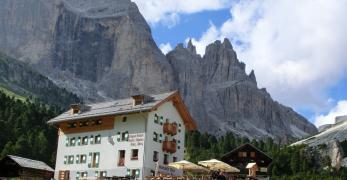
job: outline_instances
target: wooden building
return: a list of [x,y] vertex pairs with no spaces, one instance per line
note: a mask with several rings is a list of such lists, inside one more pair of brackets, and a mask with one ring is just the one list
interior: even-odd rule
[[6,155],[0,162],[0,179],[3,178],[17,178],[25,180],[27,179],[34,180],[47,180],[52,178],[54,173],[53,169],[43,162],[29,159],[11,155]]
[[266,154],[252,145],[247,143],[236,148],[228,153],[227,153],[220,159],[226,163],[239,169],[240,170],[240,174],[242,174],[250,176],[259,176],[266,177],[268,174],[268,168],[272,161],[272,159]]

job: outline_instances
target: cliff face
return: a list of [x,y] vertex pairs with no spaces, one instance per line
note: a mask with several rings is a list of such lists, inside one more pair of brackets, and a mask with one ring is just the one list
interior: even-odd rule
[[217,134],[223,134],[228,131],[233,131],[234,133],[250,137],[260,138],[265,136],[275,138],[279,136],[287,141],[286,137],[302,137],[316,132],[316,128],[303,117],[298,114],[291,109],[273,101],[265,89],[258,89],[253,70],[248,76],[245,72],[245,64],[239,61],[233,48],[229,41],[225,38],[224,42],[217,41],[207,46],[205,55],[202,57],[196,54],[195,47],[189,42],[186,48],[179,44],[174,50],[166,55],[174,69],[177,88],[179,89],[191,110],[195,118],[199,120],[199,129]]
[[50,80],[46,77],[40,74],[24,63],[16,60],[10,57],[0,53],[0,89],[4,88],[11,91],[16,94],[26,97],[30,97],[35,98],[47,104],[52,105],[61,109],[62,110],[68,109],[67,104],[75,103],[80,101],[78,97],[64,89],[57,86]]
[[288,138],[305,136],[316,132],[316,128],[305,119],[292,110],[273,101],[268,93],[263,89],[258,89],[254,72],[247,75],[245,71],[245,65],[238,60],[229,40],[217,41],[206,48],[206,53],[203,58],[196,54],[195,48],[190,42],[187,47],[179,45],[165,57],[158,48],[152,38],[150,28],[138,10],[136,5],[128,0],[54,0],[50,1],[40,0],[0,0],[0,49],[7,53],[27,62],[61,86],[83,97],[88,101],[97,101],[112,98],[124,97],[136,93],[157,93],[174,89],[179,89],[182,94],[201,130],[216,134],[222,134],[227,131],[232,131],[239,134],[255,138],[268,137]]

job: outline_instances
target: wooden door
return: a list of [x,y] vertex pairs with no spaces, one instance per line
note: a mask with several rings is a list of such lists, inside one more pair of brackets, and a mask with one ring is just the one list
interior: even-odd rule
[[59,171],[58,180],[69,180],[70,178],[69,179],[70,171],[68,170],[64,170],[66,171]]

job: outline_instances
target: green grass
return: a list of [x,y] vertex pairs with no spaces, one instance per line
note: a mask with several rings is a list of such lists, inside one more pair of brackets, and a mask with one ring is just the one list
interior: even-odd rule
[[4,92],[5,94],[16,99],[20,100],[24,102],[26,101],[26,97],[19,95],[10,90],[7,89],[1,86],[0,87],[0,91]]

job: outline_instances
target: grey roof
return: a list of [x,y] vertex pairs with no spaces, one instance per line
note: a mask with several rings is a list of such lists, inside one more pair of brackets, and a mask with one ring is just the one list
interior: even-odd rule
[[88,107],[87,110],[80,112],[82,113],[75,114],[71,114],[69,110],[52,119],[47,122],[50,124],[72,120],[76,120],[79,119],[96,117],[101,116],[126,114],[138,112],[143,112],[151,110],[151,109],[163,100],[164,100],[170,96],[177,92],[178,91],[173,91],[171,92],[154,95],[149,95],[152,99],[151,101],[140,105],[133,106],[133,100],[132,98],[122,99],[106,102],[90,104],[85,105]]
[[55,171],[45,163],[41,161],[34,160],[25,158],[12,155],[6,155],[14,161],[19,165],[22,167],[34,169],[44,170],[49,171]]

